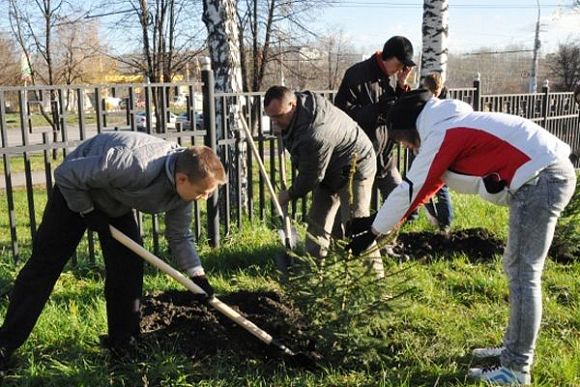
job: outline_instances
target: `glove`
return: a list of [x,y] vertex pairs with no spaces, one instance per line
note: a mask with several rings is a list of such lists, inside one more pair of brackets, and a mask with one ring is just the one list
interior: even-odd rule
[[367,217],[363,217],[355,218],[347,222],[345,226],[345,230],[346,236],[350,238],[354,235],[361,233],[370,229],[376,217],[376,213]]
[[214,290],[212,286],[210,284],[206,276],[204,275],[197,275],[197,276],[190,277],[194,283],[204,290],[207,295],[207,299],[211,299],[214,295]]
[[109,219],[107,215],[101,211],[94,209],[89,212],[79,215],[83,218],[86,225],[89,230],[99,233],[101,235],[110,235]]
[[382,94],[379,98],[377,104],[380,108],[380,111],[384,113],[388,113],[395,102],[397,98],[397,97],[392,95]]
[[498,173],[493,173],[483,177],[483,179],[484,185],[488,193],[495,194],[501,192],[506,186],[506,184],[505,180],[501,180],[501,178]]
[[370,245],[376,240],[377,236],[373,233],[370,228],[365,231],[357,234],[352,238],[350,243],[348,244],[346,248],[351,251],[354,255],[358,256],[364,251],[369,248]]

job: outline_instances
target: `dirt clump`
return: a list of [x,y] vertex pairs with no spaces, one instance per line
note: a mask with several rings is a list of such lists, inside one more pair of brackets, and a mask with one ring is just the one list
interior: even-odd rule
[[[168,352],[179,353],[198,359],[229,351],[242,358],[260,360],[264,362],[284,360],[291,360],[273,345],[266,345],[204,302],[202,298],[187,291],[165,291],[167,292],[147,294],[143,299],[141,309],[142,315],[141,326],[144,345],[153,344]],[[313,359],[324,360],[315,350],[308,335],[308,324],[298,310],[291,307],[291,303],[275,292],[259,292],[241,291],[233,294],[219,295],[220,300],[239,312],[278,341],[296,352],[306,349],[305,353]],[[417,259],[447,258],[459,252],[464,253],[472,260],[483,262],[490,260],[493,256],[502,253],[504,246],[503,242],[484,229],[478,228],[454,231],[449,238],[430,232],[401,233],[398,238],[398,243],[393,249],[395,253]]]
[[[202,301],[200,297],[186,291],[166,291],[168,292],[148,294],[142,300],[141,315],[141,326],[143,342],[171,346],[170,350],[194,358],[202,358],[224,351],[232,351],[242,357],[266,360],[286,358],[275,346],[265,344],[232,321]],[[243,291],[221,296],[218,298],[240,313],[277,340],[295,351],[305,346],[308,339],[306,335],[306,327],[299,313],[283,303],[279,294],[275,292],[256,292]],[[313,353],[312,356],[320,356]]]
[[393,247],[393,251],[397,254],[412,259],[420,259],[449,258],[459,253],[464,253],[472,262],[487,262],[493,259],[495,255],[501,255],[505,246],[504,242],[488,231],[483,228],[472,228],[453,231],[448,238],[437,233],[429,232],[412,232],[399,234],[397,244]]

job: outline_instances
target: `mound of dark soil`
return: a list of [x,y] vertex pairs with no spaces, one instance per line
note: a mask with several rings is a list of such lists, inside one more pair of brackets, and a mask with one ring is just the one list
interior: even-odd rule
[[[241,358],[256,359],[265,362],[271,361],[290,360],[275,347],[264,344],[245,330],[187,291],[169,291],[162,293],[150,294],[144,297],[142,304],[142,319],[141,326],[145,343],[155,343],[168,351],[177,352],[193,358],[201,358],[228,351],[238,354]],[[250,292],[244,291],[223,296],[219,298],[279,341],[295,351],[310,349],[307,326],[299,312],[293,309],[275,292]],[[400,234],[395,252],[416,259],[427,259],[437,257],[449,257],[456,252],[462,252],[474,260],[487,260],[496,254],[502,254],[503,242],[483,229],[468,229],[454,232],[449,239],[437,234],[426,232]],[[306,353],[313,358],[320,359],[320,355],[311,351]]]
[[407,256],[413,259],[432,259],[436,257],[441,257],[448,258],[457,253],[465,253],[471,261],[484,262],[491,260],[495,254],[502,254],[504,247],[504,242],[496,237],[495,235],[482,228],[475,228],[471,229],[465,229],[452,232],[449,238],[433,232],[417,232],[403,233],[399,234],[397,245],[393,247],[394,252],[403,256]]
[[[171,345],[171,351],[181,353],[193,358],[200,358],[216,354],[221,351],[232,351],[244,358],[267,360],[291,360],[274,346],[265,344],[216,310],[200,301],[198,297],[187,291],[171,291],[163,293],[150,294],[143,298],[141,326],[145,342]],[[304,348],[308,339],[304,331],[305,326],[299,313],[284,304],[276,292],[249,292],[245,291],[218,297],[224,302],[291,349],[297,352],[299,348]],[[308,353],[313,357],[319,357],[314,353]]]

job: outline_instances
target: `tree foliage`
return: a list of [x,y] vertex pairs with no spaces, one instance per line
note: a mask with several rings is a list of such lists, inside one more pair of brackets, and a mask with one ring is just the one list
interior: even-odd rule
[[203,50],[205,35],[201,21],[201,2],[194,0],[97,0],[98,7],[109,11],[104,14],[94,13],[88,16],[94,18],[103,18],[109,38],[115,44],[110,51],[110,55],[120,62],[129,67],[134,73],[144,75],[144,81],[155,82],[172,82],[177,72],[189,72],[189,64],[196,61],[196,56]]
[[15,80],[19,80],[21,76],[21,70],[19,66],[19,57],[13,40],[6,34],[0,34],[0,66],[3,70],[0,74],[0,85],[15,85]]
[[547,59],[554,83],[553,85],[557,90],[566,91],[571,91],[578,82],[580,82],[580,40],[570,40],[559,44],[557,51],[553,54],[549,55]]
[[319,8],[326,4],[326,0],[293,0],[289,1],[273,0],[240,0],[237,9],[240,28],[240,50],[242,58],[242,70],[244,82],[244,89],[250,91],[258,91],[262,89],[262,85],[268,69],[267,64],[275,62],[282,63],[285,56],[300,49],[302,43],[316,34],[306,26],[313,18],[308,11],[315,7]]
[[387,329],[383,326],[386,315],[401,307],[406,296],[415,290],[409,283],[408,267],[393,270],[382,279],[377,279],[375,271],[371,267],[368,253],[356,258],[344,249],[345,241],[335,241],[324,259],[320,260],[307,255],[295,255],[295,261],[289,281],[285,284],[287,294],[309,323],[309,335],[314,338],[317,349],[327,356],[327,361],[338,366],[379,368],[385,356],[389,356],[388,347],[384,344],[387,339]]

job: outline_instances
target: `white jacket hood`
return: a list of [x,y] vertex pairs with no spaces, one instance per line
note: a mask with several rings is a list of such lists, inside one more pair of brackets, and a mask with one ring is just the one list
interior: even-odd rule
[[462,101],[449,99],[443,100],[433,97],[426,104],[417,119],[416,125],[422,139],[430,129],[443,122],[451,119],[463,117],[465,115],[473,112],[472,106]]

